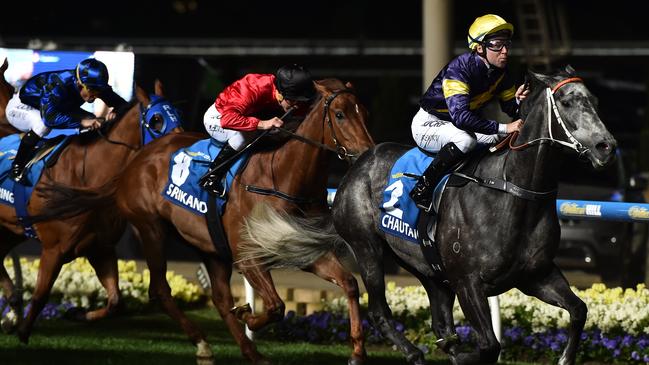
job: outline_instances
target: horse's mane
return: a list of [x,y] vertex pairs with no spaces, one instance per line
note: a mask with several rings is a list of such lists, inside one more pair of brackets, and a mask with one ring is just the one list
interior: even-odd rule
[[566,66],[566,67],[558,69],[552,74],[541,74],[532,72],[528,70],[527,75],[527,79],[529,83],[530,93],[526,99],[521,103],[520,112],[520,116],[524,121],[535,105],[540,95],[545,92],[545,88],[553,86],[547,81],[552,80],[555,82],[571,77],[575,77],[574,72],[570,66]]

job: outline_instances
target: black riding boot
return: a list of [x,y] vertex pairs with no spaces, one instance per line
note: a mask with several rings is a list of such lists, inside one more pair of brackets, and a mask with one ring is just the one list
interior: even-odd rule
[[462,160],[465,155],[455,144],[451,142],[443,146],[437,154],[434,160],[427,168],[417,182],[410,194],[410,196],[419,208],[429,212],[432,207],[433,192],[436,186],[444,175],[450,172],[450,170]]
[[227,142],[212,162],[207,173],[200,178],[199,183],[202,188],[211,194],[222,195],[225,189],[221,184],[221,180],[236,159],[229,159],[238,152],[230,146]]
[[10,178],[19,183],[25,185],[27,182],[24,172],[24,170],[27,164],[33,157],[35,153],[37,143],[42,139],[34,131],[30,131],[24,135],[21,141],[10,171]]

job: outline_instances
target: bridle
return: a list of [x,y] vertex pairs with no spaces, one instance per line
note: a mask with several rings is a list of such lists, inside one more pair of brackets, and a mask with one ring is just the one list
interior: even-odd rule
[[[576,82],[583,83],[582,79],[578,77],[573,77],[562,80],[552,88],[548,87],[545,90],[547,106],[547,124],[549,137],[541,137],[527,142],[520,145],[514,145],[514,142],[519,132],[514,132],[509,140],[509,145],[510,149],[515,151],[524,149],[534,144],[546,141],[559,144],[569,148],[577,152],[580,156],[588,152],[590,149],[582,145],[567,128],[558,110],[554,96],[554,95],[560,88],[569,83],[574,83]],[[553,114],[558,124],[563,130],[569,141],[566,141],[555,138],[552,131],[552,118]]]
[[349,160],[357,156],[357,154],[353,154],[348,152],[347,148],[340,143],[337,138],[330,114],[330,105],[336,97],[344,93],[354,94],[349,88],[335,91],[329,95],[327,97],[324,102],[323,121],[323,130],[325,124],[328,126],[331,133],[331,136],[335,146],[335,149],[325,144],[310,139],[284,128],[279,128],[277,129],[283,132],[289,134],[294,138],[302,142],[313,145],[317,147],[322,148],[335,153],[340,160]]

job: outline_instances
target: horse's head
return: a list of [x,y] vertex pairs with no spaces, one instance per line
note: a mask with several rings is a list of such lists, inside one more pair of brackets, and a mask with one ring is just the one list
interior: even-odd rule
[[522,106],[522,115],[531,114],[536,109],[546,111],[536,115],[543,115],[547,121],[542,121],[549,135],[548,139],[577,151],[581,155],[586,155],[595,168],[602,168],[614,160],[617,142],[607,129],[597,113],[597,100],[587,88],[582,80],[575,75],[575,70],[571,66],[567,66],[553,75],[546,75],[530,72],[532,93]]
[[338,158],[353,162],[363,152],[372,147],[374,143],[366,127],[368,113],[364,106],[359,102],[350,83],[344,84],[339,80],[335,79],[316,80],[316,88],[321,96],[321,101],[317,104],[315,112],[322,113],[323,127],[331,133],[325,133],[325,144],[337,150]]
[[136,86],[136,97],[140,104],[140,123],[142,132],[143,144],[146,144],[155,139],[172,132],[182,132],[183,130],[179,111],[164,97],[164,89],[160,80],[155,79],[155,93],[149,96],[141,87]]

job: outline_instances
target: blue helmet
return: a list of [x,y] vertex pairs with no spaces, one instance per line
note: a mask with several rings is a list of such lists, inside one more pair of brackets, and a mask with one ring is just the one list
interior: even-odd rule
[[76,72],[77,80],[84,86],[91,89],[99,90],[104,89],[109,87],[108,82],[109,76],[107,68],[105,64],[97,59],[90,58],[82,61],[77,65]]

